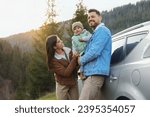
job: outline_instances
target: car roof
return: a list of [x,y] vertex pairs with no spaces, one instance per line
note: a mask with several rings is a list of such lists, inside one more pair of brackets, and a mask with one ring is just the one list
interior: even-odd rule
[[112,36],[113,39],[122,37],[127,35],[128,34],[135,33],[141,31],[150,31],[150,21],[146,21],[148,22],[141,23],[139,24],[126,29],[117,33]]

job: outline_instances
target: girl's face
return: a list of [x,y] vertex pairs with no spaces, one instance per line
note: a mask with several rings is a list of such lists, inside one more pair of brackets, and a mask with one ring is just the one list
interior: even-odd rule
[[63,49],[64,45],[63,41],[59,39],[61,38],[57,37],[57,41],[55,47],[54,45],[54,49]]
[[74,33],[74,34],[78,35],[82,32],[82,28],[78,26],[76,26],[73,31]]

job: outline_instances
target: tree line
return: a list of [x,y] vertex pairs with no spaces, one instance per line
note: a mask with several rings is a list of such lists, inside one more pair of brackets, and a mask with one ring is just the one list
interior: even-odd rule
[[119,7],[117,7],[113,9],[110,11],[103,11],[102,14],[103,18],[103,22],[105,22],[105,23],[111,30],[112,34],[114,34],[127,28],[132,26],[143,22],[148,21],[150,20],[150,14],[149,16],[150,8],[150,1],[148,0],[144,0],[139,2],[138,2],[135,4],[130,4]]

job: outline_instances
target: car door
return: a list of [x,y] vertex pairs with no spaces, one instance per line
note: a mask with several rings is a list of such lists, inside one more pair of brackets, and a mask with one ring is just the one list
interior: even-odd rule
[[124,51],[125,45],[125,37],[121,38],[113,40],[112,46],[112,50],[111,63],[110,74],[109,78],[106,78],[103,89],[104,99],[115,99],[115,92],[118,86],[119,79],[121,68],[122,70],[123,65],[123,63],[122,65],[125,55]]
[[[145,96],[148,95],[143,93],[149,90],[149,82],[148,78],[146,74],[150,73],[147,71],[146,71],[149,67],[150,66],[148,63],[150,63],[147,59],[147,56],[145,60],[144,61],[143,56],[142,58],[144,50],[147,48],[148,43],[149,42],[145,40],[145,38],[147,35],[147,33],[143,32],[139,32],[137,33],[131,34],[127,36],[126,40],[126,44],[125,49],[126,57],[124,61],[125,64],[122,70],[121,70],[119,83],[118,90],[118,91],[122,93],[122,95],[130,99],[145,99]],[[144,72],[144,76],[143,74]]]

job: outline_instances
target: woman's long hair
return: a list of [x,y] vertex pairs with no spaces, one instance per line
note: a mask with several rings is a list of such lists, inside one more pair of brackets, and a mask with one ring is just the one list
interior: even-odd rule
[[46,40],[46,46],[47,58],[47,62],[49,70],[53,69],[52,68],[51,61],[54,57],[55,51],[54,46],[56,45],[57,41],[57,35],[50,35],[52,36],[48,36]]

